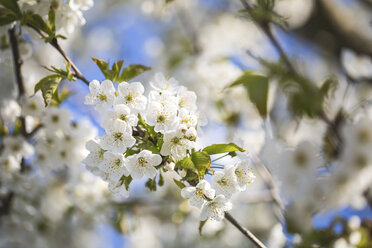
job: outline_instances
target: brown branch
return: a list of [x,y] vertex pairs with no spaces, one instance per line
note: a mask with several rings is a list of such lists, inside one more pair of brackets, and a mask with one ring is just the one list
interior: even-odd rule
[[231,216],[228,212],[225,212],[225,218],[232,224],[242,233],[256,245],[257,247],[262,248],[266,248],[266,247],[255,235],[238,223],[236,219]]
[[[278,41],[273,34],[273,33],[269,24],[269,22],[261,22],[253,19],[253,20],[261,29],[270,41],[272,44],[277,50],[281,57],[284,61],[292,73],[297,74],[296,70],[292,64],[290,60]],[[253,9],[251,5],[245,0],[240,0],[243,6],[246,10],[250,11]]]
[[[11,47],[14,64],[14,69],[16,82],[18,89],[18,100],[19,100],[25,95],[25,91],[24,84],[22,76],[22,66],[23,62],[21,57],[20,55],[19,48],[15,26],[8,30],[8,31],[10,46]],[[22,115],[19,119],[20,119],[21,125],[20,130],[22,135],[27,136],[25,119]]]
[[43,126],[44,125],[40,124],[35,127],[34,128],[30,133],[27,133],[26,138],[32,138]]
[[14,64],[14,68],[17,86],[18,86],[18,99],[20,99],[25,94],[25,90],[22,76],[21,67],[23,63],[22,59],[20,55],[17,37],[16,33],[15,26],[14,27],[8,30],[10,46],[11,46],[12,53]]
[[[89,82],[85,77],[80,71],[77,67],[67,55],[64,50],[63,50],[59,44],[57,39],[55,38],[54,38],[48,43],[52,46],[59,52],[69,65],[71,65],[71,66],[74,71],[74,76],[82,81],[87,85],[89,85]],[[28,25],[28,26],[37,32],[42,38],[46,38],[47,36],[46,34],[37,28],[29,24]]]

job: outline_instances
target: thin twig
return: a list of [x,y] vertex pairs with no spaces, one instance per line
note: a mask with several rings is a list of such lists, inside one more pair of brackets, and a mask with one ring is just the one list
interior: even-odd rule
[[43,126],[44,125],[40,124],[35,127],[34,128],[31,132],[27,133],[26,137],[29,138],[33,137]]
[[[69,65],[71,65],[71,66],[74,71],[74,76],[82,81],[87,85],[89,85],[89,82],[85,77],[80,71],[77,67],[67,55],[64,50],[63,50],[59,44],[57,39],[55,38],[48,43],[51,45],[59,52]],[[46,38],[47,36],[46,34],[37,28],[32,25],[28,24],[28,26],[37,32],[41,37]]]
[[[274,47],[275,47],[287,66],[293,73],[297,74],[296,70],[292,64],[284,50],[281,46],[277,39],[275,37],[268,22],[260,22],[256,20],[254,20],[255,22],[261,29],[270,41]],[[240,0],[243,6],[246,10],[250,11],[252,10],[252,6],[245,0]]]
[[242,225],[238,223],[236,219],[231,216],[228,212],[225,212],[225,218],[232,224],[241,232],[254,243],[257,247],[262,248],[266,248],[266,246],[253,234],[247,229],[242,226]]

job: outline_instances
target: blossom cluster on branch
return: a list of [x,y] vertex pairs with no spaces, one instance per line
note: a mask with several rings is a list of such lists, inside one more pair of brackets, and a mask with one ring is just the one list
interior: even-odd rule
[[[184,182],[195,186],[186,186],[181,181],[177,181],[182,189],[182,196],[190,199],[191,205],[202,208],[201,221],[209,219],[223,220],[225,211],[231,210],[230,199],[233,193],[246,189],[246,185],[252,182],[255,177],[249,166],[248,160],[242,161],[234,166],[226,166],[223,171],[215,171],[209,154],[222,153],[243,150],[237,146],[220,144],[220,151],[215,147],[206,148],[207,151],[198,151],[198,131],[205,123],[199,113],[196,103],[196,94],[185,87],[179,85],[176,79],[163,77],[165,76],[158,72],[150,83],[151,87],[147,97],[143,96],[145,90],[141,82],[119,82],[116,89],[112,81],[106,80],[100,82],[94,79],[89,85],[90,91],[85,100],[86,104],[93,105],[103,118],[102,128],[106,131],[104,135],[91,140],[87,144],[87,148],[90,152],[84,161],[88,169],[108,182],[110,190],[116,195],[129,197],[129,185],[133,179],[140,179],[144,176],[148,178],[146,185],[153,190],[152,186],[159,174],[159,181],[163,172],[175,170]],[[206,173],[212,173],[212,186],[203,178]]]

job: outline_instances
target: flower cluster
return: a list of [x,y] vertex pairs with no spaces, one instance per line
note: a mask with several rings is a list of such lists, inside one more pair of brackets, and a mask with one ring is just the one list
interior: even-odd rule
[[181,193],[184,198],[190,199],[190,205],[203,209],[201,211],[200,220],[203,221],[211,219],[219,221],[224,218],[224,213],[232,208],[230,200],[233,194],[240,191],[244,191],[246,189],[246,185],[251,183],[254,181],[255,177],[249,165],[250,165],[249,160],[245,159],[246,160],[240,160],[234,165],[229,165],[224,167],[223,171],[217,171],[212,176],[212,186],[205,180],[201,180],[195,187],[189,186],[182,189]]
[[[159,173],[174,169],[185,184],[195,186],[187,186],[179,181],[179,185],[183,185],[181,194],[185,198],[190,198],[191,205],[202,208],[201,219],[205,220],[209,218],[219,220],[224,217],[224,212],[230,210],[232,206],[229,200],[234,193],[246,189],[246,185],[252,182],[255,177],[249,166],[248,160],[241,160],[233,166],[227,166],[221,171],[213,171],[209,153],[196,150],[198,146],[198,127],[204,124],[197,111],[196,100],[196,94],[185,87],[179,86],[177,81],[173,78],[168,79],[158,73],[150,84],[152,88],[147,97],[144,96],[144,86],[139,82],[119,82],[117,89],[111,81],[105,80],[101,83],[95,80],[89,84],[90,93],[86,96],[85,103],[94,106],[103,118],[102,125],[105,131],[104,135],[88,142],[86,147],[90,152],[84,161],[90,171],[107,181],[110,189],[115,195],[129,197],[129,183],[134,179],[148,178],[146,185],[150,185]],[[204,178],[206,170],[212,172],[212,187]],[[207,165],[197,165],[203,160],[200,156],[207,160]]]
[[95,109],[101,114],[104,119],[102,125],[105,131],[104,135],[87,143],[87,148],[90,152],[84,162],[93,173],[100,176],[109,182],[110,189],[119,195],[128,196],[128,185],[124,185],[128,180],[139,179],[144,176],[153,180],[157,174],[157,169],[165,165],[169,168],[174,167],[174,162],[181,160],[186,156],[188,152],[196,147],[197,133],[197,127],[202,123],[197,112],[195,93],[180,86],[174,78],[167,79],[161,74],[156,74],[154,81],[150,83],[152,88],[147,97],[144,96],[144,86],[139,82],[128,83],[121,81],[116,90],[112,81],[106,80],[101,83],[95,80],[89,84],[90,93],[86,96],[85,103],[91,105],[95,105]]

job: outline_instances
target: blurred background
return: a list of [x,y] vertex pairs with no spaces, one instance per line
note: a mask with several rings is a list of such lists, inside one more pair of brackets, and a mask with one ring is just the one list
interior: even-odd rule
[[[236,142],[264,163],[269,172],[258,165],[255,169],[257,179],[247,190],[234,196],[232,215],[270,247],[371,247],[372,221],[372,163],[345,178],[345,184],[338,184],[337,167],[342,167],[343,156],[337,156],[337,151],[347,155],[345,145],[327,146],[332,137],[330,126],[338,130],[338,124],[355,126],[358,121],[370,118],[372,66],[372,0],[276,0],[273,9],[256,9],[255,15],[245,9],[239,0],[95,0],[93,6],[82,13],[87,23],[75,28],[60,44],[88,80],[104,80],[103,75],[91,58],[98,58],[112,63],[123,58],[125,65],[142,64],[153,68],[133,80],[142,82],[146,89],[156,71],[173,77],[197,94],[199,110],[208,119],[208,125],[202,128],[201,146],[216,143]],[[182,199],[170,173],[165,175],[165,185],[150,193],[144,186],[145,181],[137,181],[132,185],[130,198],[113,202],[104,184],[87,171],[77,162],[78,172],[74,173],[75,180],[66,179],[59,173],[42,179],[28,178],[13,178],[11,182],[20,182],[22,190],[30,188],[32,193],[15,204],[15,211],[1,216],[0,247],[246,247],[254,247],[242,234],[229,223],[208,221],[199,236],[199,210],[189,206],[186,200]],[[21,51],[24,60],[23,71],[27,94],[31,96],[36,83],[48,73],[42,66],[63,66],[63,58],[50,46],[42,41],[27,26],[22,36]],[[100,118],[90,106],[84,105],[84,97],[90,91],[84,83],[63,81],[62,87],[72,93],[60,107],[71,111],[73,121],[91,123],[86,127],[101,135]],[[268,77],[267,107],[268,117],[264,119],[243,86],[224,89],[246,71],[255,71]],[[309,142],[316,148],[306,150],[310,156],[323,158],[316,177],[309,177],[306,171],[297,172],[295,182],[289,179],[294,169],[284,157],[287,151],[293,151],[304,142]],[[1,109],[9,108],[9,101],[15,98],[17,93],[9,48],[3,48],[0,55]],[[294,101],[288,93],[293,91],[291,80],[303,86],[305,81],[312,86],[304,89],[300,98],[311,102],[309,109],[306,103]],[[296,71],[288,69],[281,53],[259,24],[268,22],[272,33]],[[330,78],[333,82],[324,98],[319,99],[312,89],[320,89]],[[321,109],[331,124],[312,109],[315,101],[322,101]],[[247,1],[254,7],[266,1],[256,1]],[[62,187],[61,180],[69,183]]]

